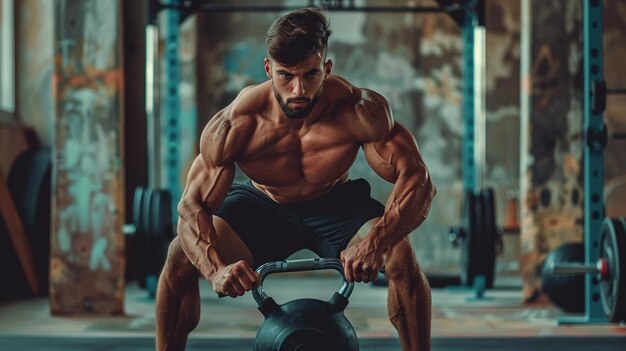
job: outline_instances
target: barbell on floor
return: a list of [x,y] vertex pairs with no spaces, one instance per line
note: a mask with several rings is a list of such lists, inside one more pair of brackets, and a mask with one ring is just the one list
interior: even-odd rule
[[547,268],[549,273],[557,275],[564,274],[580,275],[589,274],[594,274],[593,284],[599,284],[600,295],[591,297],[595,300],[600,299],[607,318],[610,322],[618,322],[626,320],[626,260],[622,256],[626,251],[626,220],[622,217],[619,218],[606,218],[602,224],[599,243],[593,243],[593,247],[597,247],[599,259],[593,264],[577,263],[550,262]]

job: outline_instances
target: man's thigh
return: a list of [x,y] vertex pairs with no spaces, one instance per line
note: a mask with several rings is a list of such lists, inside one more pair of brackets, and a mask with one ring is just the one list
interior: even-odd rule
[[214,214],[214,225],[218,234],[218,240],[223,241],[220,245],[220,249],[227,253],[229,258],[224,258],[228,261],[240,259],[244,257],[254,268],[266,262],[285,259],[294,252],[304,248],[304,239],[299,231],[299,226],[293,215],[258,190],[249,185],[234,185],[222,205]]

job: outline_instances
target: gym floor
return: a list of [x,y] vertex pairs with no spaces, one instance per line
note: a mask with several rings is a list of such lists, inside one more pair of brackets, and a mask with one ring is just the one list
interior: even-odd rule
[[[556,320],[565,315],[548,303],[521,304],[521,283],[517,277],[497,277],[495,288],[486,291],[482,299],[477,299],[474,291],[453,286],[433,289],[433,350],[529,350],[617,350],[626,347],[626,325],[559,325]],[[125,305],[126,315],[118,317],[50,317],[47,298],[5,301],[0,304],[0,350],[125,350],[153,350],[154,328],[154,301],[132,283],[126,290]],[[201,283],[202,299],[202,315],[200,323],[190,337],[187,350],[250,350],[255,334],[263,320],[251,295],[235,299],[218,299],[212,292],[208,283]],[[357,283],[346,312],[359,337],[362,350],[400,350],[396,333],[386,316],[386,288]],[[326,300],[340,285],[339,279],[331,274],[319,273],[277,274],[265,281],[264,290],[278,302],[283,303],[292,299],[308,297]]]

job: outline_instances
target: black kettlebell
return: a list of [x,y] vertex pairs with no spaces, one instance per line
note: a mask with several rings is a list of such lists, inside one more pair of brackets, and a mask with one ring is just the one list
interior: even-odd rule
[[[316,258],[312,259],[281,261],[267,263],[256,269],[260,276],[259,284],[253,288],[252,293],[265,320],[258,332],[255,340],[254,351],[359,351],[359,346],[356,334],[352,326],[343,313],[353,289],[353,283],[348,283],[345,277],[341,261],[337,259],[329,259]],[[343,279],[343,286],[327,301],[307,298],[295,300],[279,305],[263,291],[262,284],[265,277],[273,272],[288,272],[314,270],[335,269],[340,273]]]

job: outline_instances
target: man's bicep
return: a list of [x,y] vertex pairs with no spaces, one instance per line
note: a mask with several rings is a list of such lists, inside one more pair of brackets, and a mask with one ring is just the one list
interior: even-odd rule
[[417,176],[425,171],[425,165],[414,138],[408,130],[396,122],[394,126],[387,137],[380,141],[369,143],[363,145],[364,152],[366,159],[374,171],[384,179],[394,184],[400,175],[409,176],[413,175]]
[[183,196],[179,205],[179,212],[182,218],[188,213],[201,209],[213,212],[220,206],[231,187],[234,178],[235,170],[234,164],[230,163],[220,165],[208,164],[202,155],[198,155],[192,164],[187,178],[187,182]]
[[249,124],[238,123],[233,129],[232,116],[228,110],[222,110],[205,127],[200,138],[200,153],[193,162],[189,172],[186,188],[179,209],[180,214],[202,209],[211,212],[215,211],[222,203],[232,184],[235,173],[235,168],[234,164],[243,147],[245,138],[250,136],[252,129]]

